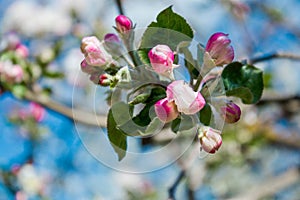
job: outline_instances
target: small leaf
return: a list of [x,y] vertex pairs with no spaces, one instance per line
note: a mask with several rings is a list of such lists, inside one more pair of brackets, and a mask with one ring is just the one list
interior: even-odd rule
[[119,129],[116,123],[111,109],[110,109],[108,114],[107,123],[108,137],[111,144],[114,150],[117,154],[118,156],[118,160],[120,161],[125,157],[127,148],[127,137],[123,131]]
[[205,51],[205,47],[204,47],[200,44],[198,44],[197,47],[197,61],[200,66],[202,66],[204,58]]
[[191,41],[193,37],[193,31],[190,26],[183,17],[173,12],[172,7],[171,6],[159,13],[156,19],[157,21],[150,24],[144,33],[142,39],[139,52],[140,59],[146,64],[150,61],[147,59],[149,50],[153,47],[159,44],[163,44],[168,45],[174,52],[178,44],[183,41]]
[[175,133],[177,133],[178,132],[181,120],[180,118],[176,118],[176,119],[172,121],[171,126],[171,130]]
[[145,107],[141,110],[139,114],[134,117],[133,120],[137,125],[142,126],[148,126],[151,121],[149,114],[151,108],[157,101],[166,97],[166,94],[165,89],[164,89],[160,87],[157,87],[152,89],[150,95],[145,102]]
[[147,52],[144,48],[143,50],[138,50],[137,52],[139,57],[142,62],[142,63],[146,64],[150,63],[150,61],[148,55],[148,51],[150,50],[149,48]]
[[264,88],[263,81],[263,74],[262,70],[250,65],[244,65],[238,62],[235,62],[230,64],[225,67],[222,73],[222,77],[227,96],[235,96],[241,98],[243,103],[248,104],[253,104],[258,102],[261,97]]
[[210,123],[212,116],[212,112],[211,108],[209,104],[206,104],[202,110],[200,110],[199,114],[201,123],[202,123],[207,126],[211,125],[210,124]]
[[189,42],[183,41],[185,42],[182,42],[178,45],[177,50],[178,52],[183,54],[184,56],[185,67],[188,69],[190,76],[193,79],[197,79],[199,75],[200,68],[198,68],[197,61],[193,58],[192,54],[188,48],[190,44],[190,42]]
[[163,124],[158,117],[157,117],[153,118],[153,119],[147,127],[145,131],[145,133],[143,133],[141,132],[142,135],[147,135],[154,134],[157,130],[161,130],[163,126]]
[[175,133],[177,133],[181,131],[185,131],[190,129],[194,127],[194,124],[192,119],[191,116],[185,115],[182,114],[181,117],[176,119],[172,121],[171,126],[171,130]]
[[144,103],[150,96],[150,93],[142,93],[144,94],[140,94],[136,96],[133,100],[128,103],[131,105],[135,105],[140,103]]

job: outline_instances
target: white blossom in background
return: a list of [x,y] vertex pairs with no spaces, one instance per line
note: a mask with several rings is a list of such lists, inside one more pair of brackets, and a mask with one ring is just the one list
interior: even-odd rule
[[27,36],[39,36],[43,34],[48,34],[63,35],[68,33],[71,28],[72,20],[68,13],[64,12],[63,9],[55,9],[49,6],[43,6],[33,2],[23,1],[16,1],[9,7],[4,15],[3,24],[3,28],[4,32],[13,30],[17,31]]
[[19,183],[20,186],[24,192],[30,196],[42,193],[45,186],[45,182],[44,177],[37,173],[37,172],[34,167],[30,164],[25,164],[20,170],[17,175],[17,179]]
[[86,75],[80,71],[80,66],[79,64],[83,58],[82,54],[79,49],[75,48],[70,50],[64,59],[63,64],[67,81],[71,84],[77,86],[84,87],[88,85],[89,83],[89,81]]

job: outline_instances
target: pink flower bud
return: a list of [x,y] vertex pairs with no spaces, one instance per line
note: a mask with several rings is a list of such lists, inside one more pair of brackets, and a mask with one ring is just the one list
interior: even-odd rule
[[231,102],[226,103],[226,106],[221,107],[221,111],[222,115],[227,123],[234,123],[238,121],[240,119],[241,113],[240,107],[236,104],[230,101]]
[[168,101],[175,101],[175,103],[179,112],[182,112],[187,115],[191,115],[196,113],[200,111],[205,105],[205,100],[201,94],[200,92],[196,92],[187,84],[182,80],[177,80],[168,85],[167,90],[167,97]]
[[39,122],[43,120],[45,113],[45,109],[40,105],[34,102],[31,102],[29,107],[30,111],[31,114],[36,121]]
[[100,77],[98,73],[93,73],[92,75],[91,73],[90,80],[95,84],[99,84],[99,79]]
[[10,74],[11,77],[14,78],[14,82],[18,83],[22,81],[23,79],[23,71],[22,67],[18,65],[13,65],[15,66],[11,69]]
[[124,33],[127,32],[132,29],[133,25],[131,20],[126,16],[122,15],[120,15],[116,17],[115,20],[117,29],[120,33]]
[[108,54],[104,48],[102,43],[94,36],[89,36],[91,37],[86,37],[82,39],[81,48],[82,53],[85,55],[85,59],[88,64],[92,66],[98,66],[100,67],[105,65],[112,61],[112,58],[110,54]]
[[234,57],[234,51],[232,46],[230,45],[231,41],[228,37],[228,34],[224,34],[224,33],[219,32],[214,34],[209,38],[205,50],[208,52],[212,59],[214,59],[216,65],[218,66],[231,63]]
[[154,47],[149,51],[148,56],[150,60],[151,65],[155,72],[162,75],[167,75],[171,73],[172,73],[173,68],[178,66],[173,64],[174,58],[174,54],[173,52],[168,46],[164,45],[158,45]]
[[160,100],[155,103],[155,112],[158,118],[163,122],[167,123],[172,121],[177,118],[179,114],[178,112],[175,104],[174,101],[170,101],[170,103],[167,98],[165,98]]
[[22,67],[18,65],[14,65],[6,63],[8,64],[4,66],[3,74],[5,78],[6,81],[12,83],[18,83],[22,81],[23,79],[23,71]]
[[123,46],[123,45],[120,39],[116,34],[110,33],[108,34],[106,34],[104,38],[105,46],[108,50],[108,51],[114,55],[114,54],[118,55],[118,56],[122,54]]
[[114,43],[118,44],[122,42],[121,41],[117,35],[113,33],[109,33],[105,35],[104,38],[105,43]]
[[220,147],[222,143],[221,132],[221,131],[214,129],[210,127],[204,126],[206,127],[202,127],[199,129],[199,133],[198,137],[200,140],[201,148],[205,151],[209,153],[214,154]]
[[111,76],[107,74],[101,74],[99,77],[99,85],[104,86],[109,86],[111,83]]
[[21,44],[19,44],[18,46],[17,44],[16,50],[15,50],[18,55],[23,58],[27,58],[29,54],[29,50],[28,49],[25,45]]
[[81,62],[81,70],[85,73],[91,74],[97,71],[95,68],[95,67],[88,65],[88,64],[85,59]]

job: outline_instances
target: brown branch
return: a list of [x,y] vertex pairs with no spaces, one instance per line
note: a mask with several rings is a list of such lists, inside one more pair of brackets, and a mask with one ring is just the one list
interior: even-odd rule
[[181,181],[185,176],[185,171],[186,170],[182,169],[179,174],[175,180],[175,181],[171,187],[170,187],[168,191],[169,195],[169,196],[168,200],[175,200],[176,198],[175,199],[175,194],[177,187]]
[[36,102],[46,107],[63,115],[75,121],[76,122],[78,122],[89,125],[106,127],[106,117],[104,116],[100,116],[92,113],[79,110],[78,109],[70,108],[61,104],[60,104],[53,100],[47,97],[42,96],[31,92],[27,92],[25,96],[27,100]]
[[283,104],[289,101],[294,100],[300,100],[300,96],[299,95],[289,94],[291,95],[285,94],[280,94],[274,91],[270,90],[264,90],[263,94],[260,101],[259,100],[258,105],[262,104],[271,103],[269,102],[275,103],[279,103]]
[[122,0],[115,0],[117,5],[118,9],[120,15],[124,15],[124,12],[122,4]]
[[274,52],[276,53],[264,54],[265,55],[255,57],[248,60],[249,65],[250,64],[254,64],[260,62],[262,62],[274,59],[283,59],[296,60],[300,61],[300,55],[295,54],[291,53],[278,52]]

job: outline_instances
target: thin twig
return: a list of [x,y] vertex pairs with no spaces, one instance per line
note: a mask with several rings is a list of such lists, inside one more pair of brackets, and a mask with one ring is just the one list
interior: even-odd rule
[[118,11],[120,15],[124,15],[124,12],[122,4],[122,0],[116,0],[117,8],[118,6]]
[[[174,200],[176,199],[175,196],[176,191],[179,184],[182,180],[183,178],[187,176],[186,172],[188,171],[191,166],[192,166],[196,159],[198,159],[199,146],[196,144],[194,144],[193,147],[190,152],[188,157],[185,159],[183,163],[181,163],[181,169],[178,176],[175,180],[171,187],[170,187],[168,191],[169,195],[168,200]],[[192,189],[188,188],[189,192],[189,193],[193,194]]]
[[175,200],[175,193],[178,185],[185,176],[185,171],[186,170],[182,169],[179,174],[172,186],[170,187],[168,191],[169,193],[169,199],[167,200]]
[[273,103],[285,103],[292,100],[300,100],[300,96],[299,95],[295,95],[291,94],[292,95],[284,94],[280,94],[277,92],[270,90],[264,90],[263,94],[258,104]]
[[249,65],[250,64],[254,64],[260,62],[267,61],[273,59],[284,59],[295,60],[299,60],[300,62],[300,55],[295,54],[291,53],[275,52],[276,53],[265,54],[261,56],[255,57],[248,60]]

